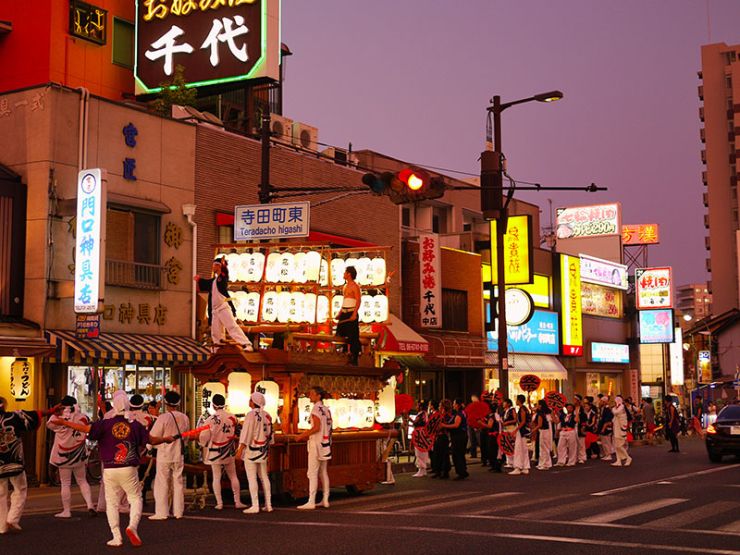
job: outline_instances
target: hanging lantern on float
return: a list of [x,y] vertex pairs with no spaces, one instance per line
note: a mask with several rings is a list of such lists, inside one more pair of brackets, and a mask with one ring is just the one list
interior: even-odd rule
[[325,295],[320,295],[317,297],[316,314],[316,321],[319,323],[324,323],[328,321],[329,317],[329,298]]
[[264,294],[262,305],[262,320],[269,322],[274,322],[277,320],[278,302],[278,293],[275,291],[269,291]]
[[375,420],[379,423],[391,423],[395,418],[395,397],[396,381],[395,377],[391,377],[386,385],[379,391],[377,401],[377,410]]
[[334,295],[332,298],[332,319],[336,319],[338,316],[342,306],[344,298],[343,295]]
[[373,297],[373,316],[374,321],[378,323],[382,323],[387,321],[389,317],[389,308],[388,297],[382,294],[378,294]]
[[311,413],[313,408],[313,404],[308,397],[302,396],[298,398],[298,429],[303,430],[311,429],[312,425],[311,418]]
[[258,382],[255,386],[255,392],[261,392],[265,397],[265,404],[264,409],[270,416],[275,423],[277,421],[279,404],[279,395],[280,393],[279,386],[276,382],[269,380],[265,380]]
[[330,262],[332,286],[342,286],[345,282],[344,277],[345,265],[345,261],[340,258],[334,258]]
[[328,278],[329,270],[329,264],[326,259],[322,258],[320,261],[319,272],[319,283],[322,287],[326,287],[329,282],[329,276]]
[[363,285],[370,285],[372,281],[372,276],[371,259],[368,257],[362,257],[357,260],[356,266],[357,274],[357,278],[358,284]]
[[310,251],[305,254],[305,273],[307,282],[315,282],[319,280],[321,264],[322,260],[320,254],[316,251]]
[[282,291],[277,294],[277,321],[281,323],[288,323],[289,319],[290,311],[291,297],[291,293],[287,291]]
[[272,252],[267,256],[266,265],[266,282],[276,283],[280,281],[280,273],[282,261],[282,257],[281,253],[277,252]]
[[232,371],[228,376],[228,392],[227,401],[230,411],[237,415],[243,415],[249,412],[249,400],[251,393],[251,378],[250,373],[238,371]]
[[293,282],[298,283],[306,283],[307,279],[306,260],[306,253],[302,251],[294,254],[294,263]]
[[295,258],[293,254],[289,252],[285,252],[281,254],[279,274],[279,281],[285,283],[289,283],[294,281],[295,265]]
[[313,325],[316,321],[317,295],[313,293],[307,293],[304,295],[303,308],[303,316],[302,321]]
[[377,257],[372,259],[371,264],[371,276],[372,274],[371,283],[372,285],[377,286],[384,285],[386,281],[386,264],[385,260],[381,257]]
[[292,292],[290,295],[289,322],[304,322],[305,300],[305,295],[301,292]]
[[212,406],[212,399],[214,395],[219,394],[226,396],[226,389],[223,383],[216,381],[210,381],[201,385],[200,388],[201,402],[204,413],[206,412],[210,415],[214,415],[215,411]]
[[246,294],[245,301],[244,318],[245,322],[254,323],[258,322],[260,297],[260,294],[256,292],[251,292]]
[[368,295],[362,295],[361,297],[359,313],[358,313],[360,321],[363,323],[369,323],[373,322],[374,318],[374,301],[372,296]]
[[249,264],[247,268],[246,277],[246,281],[251,282],[257,282],[261,281],[264,272],[265,264],[265,255],[260,252],[253,252],[248,260]]

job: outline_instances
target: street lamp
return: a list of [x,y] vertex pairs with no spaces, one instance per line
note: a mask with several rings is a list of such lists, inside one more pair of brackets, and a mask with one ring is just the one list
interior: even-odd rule
[[505,395],[508,395],[508,352],[505,304],[505,282],[504,237],[506,233],[508,216],[507,208],[514,191],[509,189],[505,203],[503,196],[503,174],[505,170],[501,141],[501,112],[512,106],[534,101],[541,102],[552,102],[563,98],[563,93],[559,91],[550,91],[526,98],[504,103],[498,95],[494,96],[487,110],[493,119],[493,151],[484,151],[481,155],[481,209],[485,220],[497,220],[496,247],[497,281],[498,291],[498,323],[497,327],[498,343],[498,370],[500,386]]

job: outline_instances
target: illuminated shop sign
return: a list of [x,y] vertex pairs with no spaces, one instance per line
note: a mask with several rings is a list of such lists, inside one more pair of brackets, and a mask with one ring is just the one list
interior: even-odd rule
[[628,290],[628,266],[582,254],[580,254],[581,264],[581,281],[624,290]]
[[439,235],[431,233],[423,233],[419,235],[420,257],[420,292],[419,307],[421,328],[440,328],[442,324],[441,299],[441,272]]
[[636,305],[638,310],[661,308],[672,308],[673,304],[672,271],[670,267],[659,267],[655,268],[636,269],[635,272]]
[[107,10],[76,0],[71,0],[70,5],[69,32],[73,36],[101,45],[106,44],[107,26]]
[[672,343],[674,339],[673,309],[659,309],[657,310],[643,310],[639,311],[639,327],[640,343]]
[[622,225],[622,241],[623,245],[640,245],[659,244],[659,224],[639,224],[637,225]]
[[610,363],[616,363],[629,364],[629,346],[625,344],[615,344],[609,343],[593,342],[591,345],[591,362]]
[[670,361],[671,385],[681,386],[685,384],[684,367],[683,344],[682,331],[680,327],[675,327],[674,334],[674,341],[669,345]]
[[104,267],[101,263],[105,256],[105,187],[101,169],[91,169],[78,172],[76,231],[74,312],[79,313],[94,313],[98,311],[98,302],[104,295]]
[[559,208],[556,212],[556,233],[558,239],[578,238],[598,236],[619,235],[621,231],[621,208],[619,203],[596,205],[566,208]]
[[279,71],[279,0],[137,0],[135,76],[137,94],[157,92],[163,82],[171,81],[176,65],[183,65],[185,78],[191,87],[237,82],[257,78],[266,78],[277,80]]
[[582,309],[583,314],[612,318],[621,318],[623,315],[623,292],[616,290],[589,283],[581,283]]
[[[551,355],[557,355],[559,351],[559,330],[557,313],[543,310],[535,310],[530,320],[526,323],[519,326],[507,326],[508,349],[512,353],[521,353]],[[498,351],[498,334],[496,329],[487,333],[487,350],[492,351]]]
[[697,359],[698,379],[699,383],[711,383],[713,379],[711,363],[711,351],[699,351]]
[[[532,284],[534,273],[532,239],[532,218],[528,215],[509,216],[504,243],[505,284]],[[492,262],[491,283],[495,285],[497,281],[497,262],[496,245],[497,222],[493,219],[490,223],[491,255]]]
[[561,317],[563,332],[562,336],[563,356],[579,356],[583,354],[582,306],[580,268],[580,258],[568,255],[560,255]]
[[260,204],[256,205],[239,205],[235,206],[234,223],[234,241],[251,241],[265,239],[307,237],[310,231],[310,202],[298,202],[293,203]]
[[[533,284],[524,284],[509,286],[507,285],[506,289],[520,289],[527,292],[531,297],[536,307],[548,309],[552,308],[551,300],[550,277],[535,274]],[[487,264],[482,264],[482,280],[485,285],[491,282],[491,266]],[[493,288],[493,296],[497,297],[498,293],[498,289],[495,285]],[[484,298],[490,298],[488,290],[484,290]]]

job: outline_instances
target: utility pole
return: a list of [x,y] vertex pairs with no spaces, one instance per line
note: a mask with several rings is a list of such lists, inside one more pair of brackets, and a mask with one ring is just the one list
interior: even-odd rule
[[258,196],[260,204],[266,204],[270,203],[271,196],[270,173],[270,136],[271,118],[269,101],[265,104],[265,108],[262,113],[261,122],[261,179]]

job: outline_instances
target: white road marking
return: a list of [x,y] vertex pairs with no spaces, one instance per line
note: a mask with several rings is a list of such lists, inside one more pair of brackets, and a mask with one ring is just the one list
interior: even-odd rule
[[669,477],[651,481],[634,484],[618,488],[592,493],[593,496],[604,496],[643,487],[649,485],[654,485],[660,482],[670,480],[680,480],[686,478],[697,476],[739,468],[740,464],[730,465],[710,468],[702,471],[688,473]]
[[738,520],[734,522],[717,528],[718,531],[722,531],[740,534],[740,520]]
[[678,528],[716,515],[734,508],[740,506],[740,503],[729,501],[717,501],[719,502],[710,503],[703,505],[695,506],[689,509],[645,523],[644,526],[655,528]]
[[659,485],[670,485],[674,483],[670,481],[669,481],[661,481],[656,483]]
[[665,498],[635,505],[628,505],[619,509],[598,514],[578,520],[578,522],[603,523],[610,523],[632,516],[639,514],[656,510],[687,501],[687,499],[681,498]]
[[441,500],[448,500],[452,498],[459,498],[464,497],[469,498],[482,492],[477,491],[472,491],[459,494],[450,495],[449,493],[445,494],[439,494],[430,496],[426,496],[413,499],[400,500],[396,501],[392,499],[389,499],[381,503],[370,503],[362,506],[362,510],[369,510],[374,511],[382,509],[391,509],[394,507],[415,504],[423,504],[430,502]]
[[554,503],[552,502],[568,499],[575,496],[572,494],[564,494],[566,495],[534,498],[528,496],[526,499],[516,501],[511,503],[505,502],[499,507],[490,507],[473,511],[466,511],[466,515],[483,515],[491,513],[495,511],[500,511],[504,510],[509,512],[513,509],[529,505],[533,505],[539,507],[545,504]]
[[[435,510],[441,508],[446,508],[468,504],[477,504],[480,502],[498,498],[520,495],[523,492],[501,492],[493,494],[481,496],[467,496],[462,499],[430,504],[426,504],[421,507],[414,507],[400,510],[395,512],[402,513],[425,512]],[[492,510],[492,506],[485,509],[488,511]]]
[[433,490],[417,489],[409,490],[392,492],[374,495],[362,495],[358,497],[345,498],[335,501],[332,499],[330,500],[331,506],[340,506],[357,503],[370,502],[381,499],[394,498],[415,494],[422,492],[430,492]]

